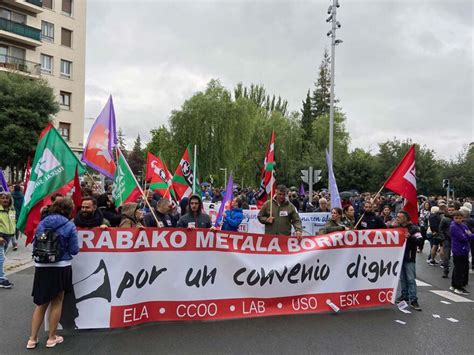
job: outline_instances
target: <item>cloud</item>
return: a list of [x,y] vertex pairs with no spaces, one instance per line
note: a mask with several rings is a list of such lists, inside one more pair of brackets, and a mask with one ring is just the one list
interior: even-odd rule
[[[176,109],[195,92],[203,89],[210,78],[218,78],[231,90],[238,82],[263,84],[271,94],[281,95],[289,101],[290,110],[299,110],[308,89],[312,90],[323,51],[329,44],[326,34],[330,27],[326,22],[328,1],[134,1],[90,0],[88,4],[86,98],[86,117],[96,117],[110,93],[114,96],[118,123],[132,140],[139,132],[146,141],[149,137],[149,130],[167,122],[171,110]],[[377,143],[396,137],[403,139],[410,138],[435,150],[440,158],[451,158],[458,154],[464,145],[474,140],[473,105],[473,33],[472,2],[465,0],[446,3],[435,1],[341,1],[337,19],[343,24],[337,35],[344,41],[336,50],[336,94],[347,117],[347,127],[353,140],[350,146],[376,150]]]

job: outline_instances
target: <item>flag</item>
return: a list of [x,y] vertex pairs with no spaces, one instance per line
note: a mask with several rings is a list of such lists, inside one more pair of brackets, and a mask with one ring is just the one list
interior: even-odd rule
[[130,202],[135,202],[142,192],[135,177],[122,153],[118,147],[116,147],[117,155],[117,168],[115,172],[114,180],[114,184],[112,194],[116,206],[118,207],[125,203]]
[[[193,182],[195,175],[193,171],[193,157],[191,153],[190,147],[188,146],[185,151],[172,179],[172,186],[175,193],[176,197],[179,201],[185,197],[188,197],[192,195]],[[196,193],[200,193],[199,184],[196,180]]]
[[64,195],[73,187],[76,166],[80,175],[85,174],[85,168],[63,139],[55,128],[50,124],[41,132],[32,166],[30,179],[26,188],[24,202],[18,221],[17,227],[27,235],[26,245],[32,241],[36,227],[40,220],[40,211],[42,207],[49,204],[48,196],[54,193],[60,193]]
[[303,182],[301,182],[299,191],[299,195],[301,196],[305,196],[305,191]]
[[116,168],[113,157],[113,148],[117,143],[116,125],[114,107],[112,97],[111,95],[107,103],[95,121],[89,133],[88,139],[82,156],[82,161],[87,165],[108,177],[113,179]]
[[163,197],[171,200],[174,196],[174,192],[172,188],[172,176],[165,163],[161,156],[157,157],[152,154],[148,152],[147,158],[146,175],[146,179],[149,180],[151,179],[150,188],[153,191],[158,191]]
[[72,199],[74,203],[73,218],[76,214],[81,205],[82,201],[82,196],[80,180],[79,181],[78,167],[76,166],[75,174],[74,179],[74,190],[72,195]]
[[4,173],[2,169],[0,167],[0,192],[10,192],[8,185],[8,184],[4,175]]
[[227,185],[225,194],[220,206],[220,207],[216,220],[215,225],[216,227],[220,225],[225,208],[229,201],[231,202],[233,198],[233,182],[232,173],[230,173],[230,174]]
[[328,170],[328,175],[329,189],[331,201],[330,202],[331,208],[337,207],[342,209],[341,199],[339,194],[337,185],[333,170],[332,160],[327,150],[326,151],[326,158]]
[[260,208],[268,198],[270,196],[274,195],[276,182],[274,176],[275,163],[274,156],[274,131],[272,130],[271,138],[266,153],[263,166],[261,184],[259,190],[257,194],[257,206]]
[[404,157],[386,181],[384,187],[402,196],[405,200],[403,209],[409,214],[413,223],[418,223],[418,211],[417,198],[416,179],[415,156],[415,145],[412,145]]
[[30,179],[31,169],[31,160],[29,156],[26,165],[25,172],[24,187],[24,191],[26,191],[26,188]]

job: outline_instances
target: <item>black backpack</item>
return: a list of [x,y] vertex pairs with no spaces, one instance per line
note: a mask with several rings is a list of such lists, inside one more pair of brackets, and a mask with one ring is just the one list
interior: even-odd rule
[[35,262],[40,263],[54,263],[58,261],[60,257],[61,244],[60,243],[60,235],[57,234],[56,230],[67,224],[68,221],[63,224],[53,229],[45,229],[42,233],[35,237],[35,241],[33,249],[33,258]]

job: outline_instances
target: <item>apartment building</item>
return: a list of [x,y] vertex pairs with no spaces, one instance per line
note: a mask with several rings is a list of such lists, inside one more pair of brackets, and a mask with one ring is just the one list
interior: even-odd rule
[[86,0],[0,0],[0,71],[13,71],[34,78],[45,78],[53,88],[60,106],[60,111],[55,117],[55,125],[61,134],[75,152],[81,152],[83,148],[85,80],[85,42]]

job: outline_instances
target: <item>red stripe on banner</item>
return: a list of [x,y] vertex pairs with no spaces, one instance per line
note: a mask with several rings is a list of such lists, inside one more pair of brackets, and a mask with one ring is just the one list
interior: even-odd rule
[[132,229],[128,228],[110,228],[106,230],[96,228],[88,230],[79,230],[80,251],[85,252],[132,252],[155,251],[214,251],[253,254],[270,254],[274,255],[295,254],[320,250],[355,248],[376,248],[401,247],[405,244],[406,229],[394,229],[355,231],[337,232],[325,235],[305,237],[300,241],[295,237],[217,231],[213,232],[203,229],[198,229],[190,231],[185,229],[155,228]]
[[212,320],[271,316],[280,315],[331,312],[337,309],[345,310],[388,305],[392,303],[393,289],[389,288],[375,289],[333,293],[315,294],[273,298],[244,298],[209,300],[179,301],[156,301],[120,306],[111,306],[110,328],[130,326],[154,321]]

